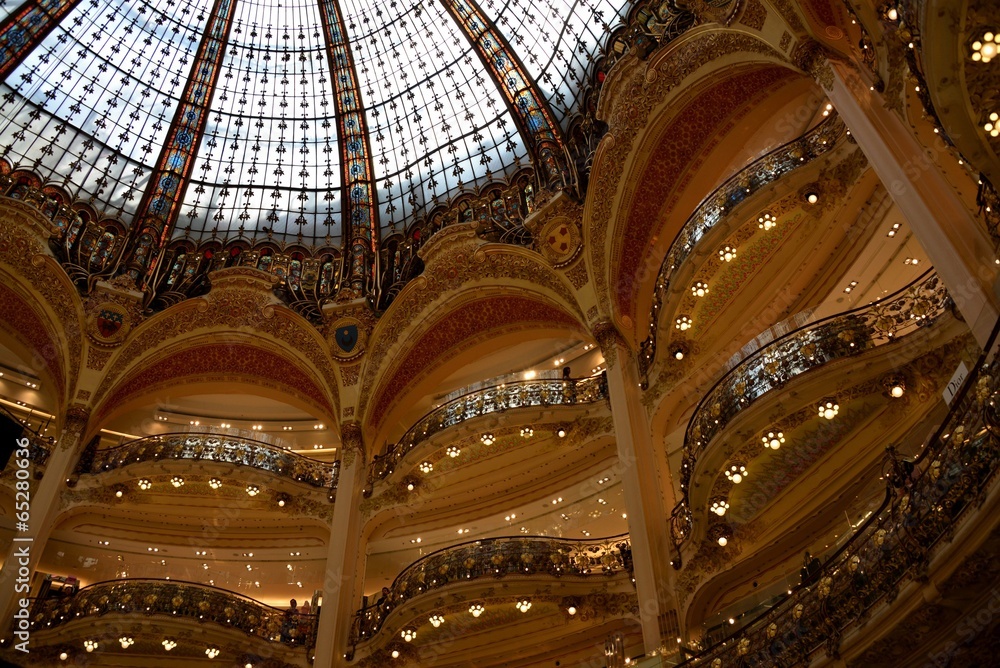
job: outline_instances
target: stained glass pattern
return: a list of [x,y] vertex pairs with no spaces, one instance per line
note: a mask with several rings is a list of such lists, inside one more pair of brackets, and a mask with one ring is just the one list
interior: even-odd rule
[[331,64],[335,101],[342,146],[343,179],[346,186],[347,197],[346,201],[351,241],[351,273],[355,290],[362,288],[362,278],[369,272],[365,260],[366,249],[375,257],[378,232],[377,213],[372,196],[371,153],[369,138],[351,52],[343,20],[335,0],[319,0]]
[[12,12],[5,2],[0,7],[0,79],[5,78],[10,71],[57,23],[79,0],[29,0]]
[[514,172],[526,157],[526,150],[516,125],[491,78],[452,19],[438,2],[399,3],[395,0],[341,0],[341,7],[349,34],[370,133],[381,223],[394,229],[413,220],[416,215],[465,188]]
[[234,23],[222,65],[222,74],[211,104],[211,111],[198,154],[199,161],[185,197],[177,232],[202,237],[213,234],[223,239],[238,237],[257,240],[268,236],[309,245],[322,245],[339,240],[341,232],[340,163],[332,91],[319,10],[315,0],[239,0]]
[[131,222],[148,179],[148,174],[165,141],[172,112],[177,105],[206,21],[205,12],[192,0],[98,1],[79,3],[12,72],[1,87],[0,115],[5,121],[0,127],[0,153],[15,165],[32,169],[44,180],[62,185],[73,197],[92,203],[106,215]]
[[631,3],[621,0],[483,0],[482,7],[484,13],[519,57],[529,77],[546,100],[557,122],[565,129],[573,113],[579,110],[582,95],[592,64],[610,30],[623,23]]

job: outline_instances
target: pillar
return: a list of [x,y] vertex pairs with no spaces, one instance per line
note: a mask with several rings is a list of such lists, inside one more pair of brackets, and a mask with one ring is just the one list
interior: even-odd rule
[[598,323],[594,334],[601,346],[606,363],[608,388],[618,453],[618,466],[629,525],[635,581],[639,605],[644,647],[646,654],[676,645],[676,637],[680,635],[676,605],[673,595],[673,570],[670,566],[669,514],[664,507],[659,470],[654,452],[649,420],[641,400],[640,379],[635,355],[611,323]]
[[[25,561],[24,555],[27,551],[28,584],[33,578],[38,561],[44,550],[60,508],[60,496],[65,486],[65,481],[72,473],[82,447],[82,440],[89,417],[89,409],[74,405],[67,411],[59,438],[47,461],[44,474],[40,482],[31,485],[30,490],[28,531],[15,532],[14,541],[0,572],[0,625],[4,636],[10,627],[19,598],[28,598],[28,593],[16,591],[19,569]],[[12,459],[11,465],[17,465]]]
[[1000,305],[995,288],[998,274],[995,251],[985,228],[972,214],[940,171],[939,158],[948,155],[943,139],[938,139],[936,146],[927,146],[921,143],[898,115],[885,107],[880,95],[871,89],[850,65],[840,62],[831,62],[819,66],[819,78],[827,89],[828,96],[917,237],[980,345],[985,346],[1000,313]]
[[366,475],[366,462],[360,425],[348,422],[342,429],[342,453],[333,517],[331,523],[323,590],[323,602],[318,622],[314,666],[321,668],[346,665],[345,654],[349,651],[348,638],[355,613],[359,607],[364,565],[360,537],[362,527],[360,506]]

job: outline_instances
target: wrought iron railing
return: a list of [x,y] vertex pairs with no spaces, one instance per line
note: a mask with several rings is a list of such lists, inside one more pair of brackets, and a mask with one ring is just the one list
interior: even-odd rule
[[391,611],[412,598],[457,582],[543,574],[555,577],[591,577],[632,571],[631,543],[627,534],[596,540],[575,540],[540,537],[505,537],[472,541],[443,549],[423,557],[409,566],[394,580],[387,593],[356,613],[351,635],[351,644],[366,642],[376,635]]
[[293,646],[310,647],[314,645],[317,616],[273,608],[253,599],[226,590],[190,582],[150,579],[123,579],[97,583],[84,588],[68,597],[35,600],[31,610],[31,628],[35,632],[58,627],[78,619],[86,620],[111,614],[133,614],[190,619],[237,629],[252,637]]
[[[950,413],[914,462],[905,462],[889,447],[884,475],[888,482],[885,500],[849,541],[827,560],[819,574],[769,611],[752,620],[737,633],[682,664],[704,666],[807,665],[811,654],[823,647],[832,656],[838,651],[841,637],[849,627],[865,619],[882,600],[892,600],[906,580],[924,575],[934,549],[954,535],[956,525],[985,499],[1000,463],[1000,409],[998,403],[1000,372],[996,361],[988,364],[985,352],[953,401]],[[992,350],[998,331],[996,327],[985,350]]]
[[578,379],[540,379],[507,383],[474,391],[445,403],[429,412],[408,430],[397,443],[388,445],[383,454],[375,456],[369,468],[365,496],[371,496],[375,480],[384,479],[394,471],[408,452],[437,433],[470,419],[511,409],[544,406],[573,405],[599,402],[608,398],[606,381],[602,375]]
[[339,462],[330,463],[312,459],[264,442],[246,438],[219,434],[180,432],[146,437],[131,441],[118,447],[85,453],[78,466],[78,473],[92,475],[113,470],[139,462],[169,459],[211,461],[245,466],[268,472],[316,487],[335,488],[338,480]]
[[667,297],[673,276],[693,252],[703,237],[725,217],[726,213],[756,192],[787,174],[800,168],[832,150],[845,135],[846,127],[837,115],[832,115],[803,136],[785,144],[752,163],[725,182],[703,200],[678,233],[662,263],[655,284],[650,316],[649,333],[639,349],[639,369],[645,387],[648,383],[648,374],[656,358],[658,329],[660,311]]

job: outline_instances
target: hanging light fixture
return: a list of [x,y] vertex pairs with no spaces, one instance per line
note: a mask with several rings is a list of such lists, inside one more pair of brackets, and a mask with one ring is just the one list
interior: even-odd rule
[[173,476],[170,481],[172,485],[176,488],[178,488],[184,485],[184,478],[180,476]]
[[818,416],[830,420],[834,419],[839,414],[839,406],[835,400],[829,399],[831,400],[821,401],[818,408]]
[[493,445],[495,441],[495,436],[491,433],[483,433],[480,439],[483,444],[487,446]]
[[530,427],[525,427],[520,430],[520,434],[523,438],[527,439],[532,437],[534,433],[533,429]]
[[429,462],[424,461],[419,465],[419,469],[422,473],[427,474],[433,471],[433,465]]
[[723,516],[727,513],[725,512],[730,508],[730,504],[724,499],[720,499],[713,502],[711,508],[712,512],[719,516]]
[[972,42],[971,46],[972,50],[971,55],[971,59],[976,62],[988,63],[995,57],[1000,49],[1000,36],[989,30],[979,39]]
[[431,616],[428,620],[431,625],[436,628],[440,627],[444,622],[445,620],[443,616],[436,614]]
[[477,618],[483,613],[485,609],[483,605],[479,603],[475,603],[470,606],[469,611],[473,616]]
[[741,464],[732,464],[725,472],[727,479],[734,484],[740,484],[747,475],[747,470],[745,466]]
[[176,647],[178,643],[172,639],[165,639],[161,642],[163,646],[166,651],[170,651]]
[[718,251],[720,260],[728,263],[737,257],[737,253],[736,248],[728,245],[727,245]]
[[130,637],[126,636],[119,637],[119,642],[122,648],[126,649],[134,644],[134,639]]
[[884,380],[884,386],[889,397],[898,399],[904,396],[906,389],[905,380],[899,376],[890,376]]
[[222,482],[220,479],[212,477],[208,482],[209,486],[213,489],[218,489],[222,486]]
[[531,607],[531,603],[528,599],[524,599],[519,601],[515,604],[516,608],[523,613],[526,613]]
[[765,448],[769,448],[773,450],[778,450],[785,441],[782,430],[773,430],[766,433],[761,439]]
[[256,485],[252,484],[248,484],[245,489],[247,494],[252,497],[256,496],[260,492],[260,488]]
[[697,281],[692,285],[691,289],[693,296],[698,297],[702,297],[706,295],[709,291],[709,287],[707,283],[702,281]]
[[459,447],[452,445],[454,446],[449,446],[446,450],[447,455],[452,458],[456,458],[460,455],[461,451]]
[[675,328],[681,331],[685,331],[691,328],[693,323],[690,317],[684,315],[680,315],[675,321]]
[[415,638],[417,634],[415,629],[406,628],[401,631],[401,636],[405,642],[411,642]]
[[758,228],[767,231],[772,229],[777,225],[777,221],[773,215],[769,212],[765,212],[758,217]]

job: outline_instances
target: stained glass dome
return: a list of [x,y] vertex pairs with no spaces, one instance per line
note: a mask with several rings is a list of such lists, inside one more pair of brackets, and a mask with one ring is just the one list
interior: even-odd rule
[[621,23],[628,3],[618,0],[440,0],[413,3],[390,0],[33,0],[17,7],[8,0],[0,8],[7,29],[0,64],[11,63],[0,92],[0,153],[15,169],[26,168],[127,227],[148,215],[165,219],[165,241],[181,236],[228,239],[263,235],[313,246],[337,243],[351,224],[399,231],[429,207],[491,180],[501,180],[532,161],[535,132],[563,131],[580,106],[584,82],[610,28]]

